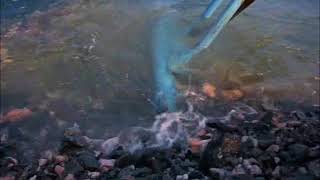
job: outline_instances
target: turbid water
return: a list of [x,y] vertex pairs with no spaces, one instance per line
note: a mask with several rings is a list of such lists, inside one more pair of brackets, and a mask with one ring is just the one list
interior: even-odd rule
[[[17,15],[8,13],[2,15],[1,34],[1,111],[5,112],[12,108],[28,107],[48,110],[62,124],[70,124],[76,122],[85,127],[91,136],[104,136],[106,131],[116,132],[122,128],[139,125],[143,126],[150,125],[155,118],[154,101],[155,84],[152,51],[152,29],[159,18],[169,12],[175,11],[181,17],[174,25],[183,28],[203,11],[209,1],[168,1],[126,0],[94,1],[74,0],[66,4],[52,3],[29,9],[30,4],[10,6],[19,9],[26,5],[28,10],[21,14],[16,10]],[[176,74],[178,94],[182,94],[189,89],[201,89],[203,82],[209,82],[219,88],[225,87],[227,82],[234,82],[245,91],[248,97],[260,98],[267,97],[277,101],[290,101],[319,104],[319,0],[313,0],[259,0],[237,18],[231,21],[210,47],[193,57],[190,63],[185,67],[186,72]],[[203,34],[208,27],[205,22],[185,40],[191,44]],[[29,122],[31,127],[38,127],[41,121]]]

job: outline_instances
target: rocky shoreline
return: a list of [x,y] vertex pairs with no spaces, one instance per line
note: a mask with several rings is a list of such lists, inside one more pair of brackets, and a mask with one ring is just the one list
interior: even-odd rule
[[78,126],[67,128],[64,132],[59,151],[49,151],[41,152],[40,158],[35,158],[33,162],[26,163],[21,159],[14,143],[10,141],[10,135],[1,131],[0,158],[0,180],[23,179],[63,179],[67,180],[80,179],[120,179],[131,180],[135,179],[166,180],[175,179],[179,180],[196,179],[258,179],[320,179],[320,134],[319,107],[314,107],[306,111],[302,110],[286,112],[266,108],[262,108],[256,111],[248,106],[244,106],[233,111],[228,119],[210,118],[206,119],[205,127],[194,136],[188,139],[186,147],[179,143],[173,144],[170,148],[148,147],[142,148],[131,152],[120,146],[107,153],[93,145],[100,140],[93,140],[85,136]]

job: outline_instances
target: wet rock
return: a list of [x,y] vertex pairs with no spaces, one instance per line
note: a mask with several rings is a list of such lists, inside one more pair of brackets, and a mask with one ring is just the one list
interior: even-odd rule
[[236,166],[232,171],[232,175],[235,175],[246,174],[246,171],[244,167],[240,164]]
[[297,110],[299,111],[293,111],[292,114],[297,120],[306,120],[307,118],[307,117],[304,112]]
[[320,146],[316,146],[314,147],[309,149],[308,152],[308,157],[313,158],[319,158],[320,156]]
[[227,124],[219,121],[215,119],[209,119],[206,123],[207,126],[211,128],[214,128],[220,130],[224,132],[233,132],[238,130],[237,126],[231,124]]
[[315,160],[313,161],[312,161],[307,165],[309,170],[311,173],[313,175],[318,178],[320,178],[320,160]]
[[22,120],[26,119],[32,116],[33,112],[29,109],[27,108],[23,108],[21,109],[14,109],[8,112],[4,117],[0,118],[0,125],[1,123],[5,123],[10,122],[8,123],[18,122]]
[[305,158],[308,151],[308,146],[301,144],[293,144],[288,147],[289,154],[293,157],[293,160],[298,160],[296,161],[304,160],[304,158]]
[[59,155],[55,156],[54,157],[54,162],[58,164],[59,163],[61,163],[67,161],[67,156]]
[[57,165],[56,165],[54,169],[54,171],[59,177],[63,177],[64,171],[65,170],[63,166]]
[[48,162],[48,160],[46,159],[39,159],[38,164],[40,167],[41,167],[47,164]]
[[273,136],[269,135],[268,136],[264,136],[260,137],[258,141],[259,141],[258,145],[261,149],[265,150],[266,149],[270,146],[275,143],[275,138]]
[[226,100],[231,101],[236,101],[244,97],[244,92],[239,89],[235,89],[231,90],[224,90],[222,91],[222,95]]
[[44,158],[50,161],[52,161],[53,157],[53,152],[49,150],[48,150],[44,152]]
[[194,138],[192,138],[188,140],[192,153],[196,154],[200,154],[203,150],[203,149],[205,146],[207,142],[207,141]]
[[100,168],[101,168],[105,170],[109,170],[113,168],[115,164],[115,161],[117,160],[111,159],[101,159],[99,160]]
[[130,165],[133,164],[133,160],[134,161],[132,156],[128,153],[127,153],[125,154],[124,154],[119,158],[116,160],[115,165],[117,167],[122,168]]
[[137,168],[132,172],[132,176],[137,177],[146,177],[146,176],[151,174],[152,172],[153,171],[149,168],[145,167],[141,168]]
[[202,88],[202,92],[206,95],[211,98],[216,97],[216,87],[213,85],[209,83],[204,83]]
[[225,179],[225,177],[229,175],[229,171],[228,173],[225,169],[215,168],[210,168],[210,174],[213,179]]
[[237,175],[233,175],[229,178],[227,179],[236,180],[254,180],[256,179],[252,176],[248,174],[239,174]]
[[91,178],[95,179],[99,177],[100,176],[100,172],[89,172],[88,174],[90,177]]
[[73,127],[69,128],[66,129],[64,133],[64,138],[63,136],[61,151],[64,152],[72,151],[74,149],[78,148],[82,148],[88,146],[87,138],[86,138],[83,136],[79,126],[76,124],[74,124]]
[[280,146],[275,144],[271,145],[266,149],[267,152],[274,153],[278,153],[280,150]]
[[84,169],[90,170],[93,171],[98,169],[99,167],[99,163],[94,154],[92,153],[86,152],[84,152],[82,153],[77,156],[77,160],[81,165]]
[[66,180],[76,180],[75,176],[73,174],[69,174],[63,179]]
[[205,177],[200,171],[194,170],[192,171],[188,174],[190,180],[191,179],[204,179]]
[[126,179],[130,178],[130,179],[134,178],[133,175],[134,169],[135,171],[135,166],[131,165],[132,166],[129,166],[125,168],[121,169],[118,175],[118,177],[122,179]]
[[66,162],[65,167],[65,172],[70,174],[74,174],[74,175],[78,174],[84,170],[82,166],[74,159],[69,160],[71,161]]
[[280,172],[281,168],[282,167],[278,166],[272,171],[272,176],[276,178],[279,178],[280,176]]
[[17,179],[13,176],[7,175],[9,176],[0,177],[1,180],[13,180]]
[[225,137],[223,141],[222,148],[222,152],[225,153],[233,154],[237,154],[240,150],[241,143],[240,138],[239,136],[227,136],[229,137]]
[[188,174],[183,174],[185,175],[180,175],[176,176],[176,180],[188,180],[189,178]]

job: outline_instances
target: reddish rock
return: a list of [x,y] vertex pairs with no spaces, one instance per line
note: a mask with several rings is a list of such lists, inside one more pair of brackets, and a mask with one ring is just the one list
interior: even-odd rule
[[76,180],[75,176],[73,174],[69,174],[63,179],[66,180]]
[[236,137],[226,137],[223,142],[222,148],[222,152],[226,153],[237,154],[240,150],[241,142],[240,137],[234,136]]
[[202,140],[194,138],[190,138],[189,141],[189,145],[191,149],[191,152],[195,154],[197,154],[201,153],[204,148],[207,144],[209,140]]
[[216,87],[213,85],[209,83],[204,83],[202,88],[202,92],[207,95],[207,96],[212,98],[215,97],[216,97]]
[[13,176],[3,176],[5,177],[0,177],[0,180],[15,180],[15,177]]
[[223,96],[226,100],[231,101],[236,101],[244,97],[244,92],[238,89],[233,89],[235,90],[223,90],[222,93]]
[[55,166],[54,170],[56,174],[60,177],[62,177],[64,172],[64,167],[63,167],[59,165]]
[[8,112],[5,116],[0,119],[0,123],[11,122],[17,122],[25,119],[32,116],[32,114],[33,114],[31,110],[27,108],[22,108],[24,109],[14,109]]
[[61,163],[67,161],[67,157],[62,155],[58,155],[54,157],[54,159],[55,163]]
[[108,171],[113,168],[115,164],[115,160],[113,159],[100,159],[99,161],[100,167],[102,170],[107,171]]

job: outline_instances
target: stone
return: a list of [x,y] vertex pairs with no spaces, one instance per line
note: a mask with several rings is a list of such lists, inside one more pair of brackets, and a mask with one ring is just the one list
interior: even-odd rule
[[240,150],[241,142],[239,137],[237,136],[228,136],[230,137],[225,137],[223,141],[222,148],[222,152],[224,153],[237,154]]
[[189,179],[203,179],[204,177],[204,176],[200,171],[194,170],[190,172],[189,175]]
[[98,161],[93,153],[85,152],[84,152],[79,155],[78,154],[77,160],[83,168],[89,170],[93,171],[98,169],[100,166],[99,167],[99,163]]
[[100,172],[88,172],[88,174],[91,178],[96,179],[100,176]]
[[48,161],[52,161],[53,157],[53,152],[49,150],[48,150],[44,152],[44,158],[50,160]]
[[301,144],[293,144],[288,147],[289,151],[289,153],[292,157],[294,160],[301,161],[305,159],[303,158],[305,158],[308,151],[308,146]]
[[232,175],[235,175],[246,174],[246,171],[244,167],[240,164],[236,166],[232,171]]
[[223,179],[229,174],[226,170],[218,168],[210,168],[210,174],[213,179]]
[[278,153],[280,150],[280,146],[279,145],[273,144],[274,145],[270,145],[266,150],[268,152],[274,153]]
[[46,159],[39,159],[38,161],[38,165],[41,167],[47,164],[48,162],[48,160]]
[[101,168],[105,168],[112,169],[114,167],[115,163],[116,160],[112,159],[100,159],[99,162]]
[[118,173],[118,177],[121,179],[128,178],[134,178],[133,175],[132,175],[135,169],[135,166],[131,165],[131,166],[126,167],[120,170],[119,175]]
[[319,158],[320,156],[320,146],[316,146],[314,147],[309,149],[308,152],[308,157],[311,158]]
[[318,178],[320,178],[320,161],[319,159],[317,160],[312,161],[307,165],[309,172],[310,170],[311,174]]
[[262,175],[262,171],[260,167],[256,165],[252,165],[248,167],[248,171],[249,170],[251,175]]
[[67,159],[67,157],[62,155],[58,155],[54,157],[54,158],[55,163],[61,163],[66,161]]
[[178,175],[176,178],[176,180],[188,180],[189,179],[188,174],[183,174],[185,175]]
[[76,174],[74,175],[78,174],[84,170],[82,166],[74,159],[71,160],[65,163],[65,170],[66,172],[72,174]]
[[54,171],[59,177],[63,177],[64,171],[65,170],[63,166],[57,165],[56,165],[54,169]]
[[132,175],[135,177],[146,177],[148,175],[152,174],[152,169],[145,167],[141,168],[137,168],[133,171]]
[[69,174],[63,179],[66,180],[76,180],[75,176],[73,174]]
[[276,178],[280,177],[280,174],[281,170],[280,172],[281,168],[282,167],[278,166],[272,171],[272,176],[276,177]]

